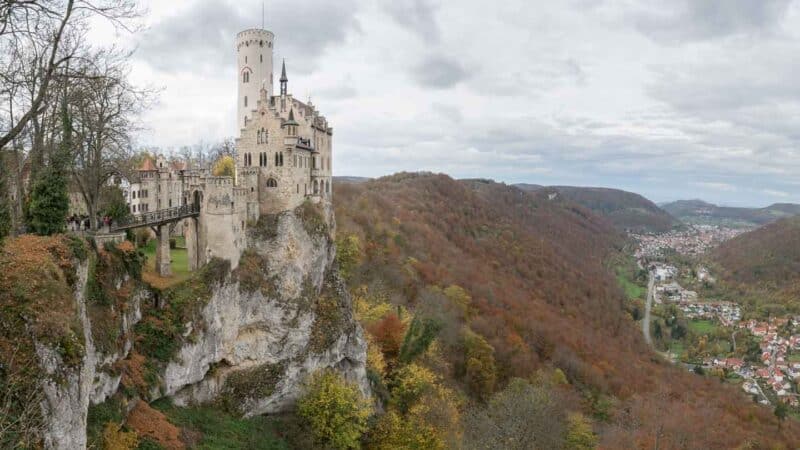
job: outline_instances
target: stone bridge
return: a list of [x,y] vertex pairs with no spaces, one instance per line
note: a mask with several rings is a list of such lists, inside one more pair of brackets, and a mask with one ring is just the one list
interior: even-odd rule
[[157,238],[155,269],[158,274],[163,277],[172,276],[169,239],[171,230],[179,221],[192,218],[189,232],[185,233],[187,250],[189,254],[189,270],[195,270],[198,266],[196,220],[200,214],[201,204],[199,198],[195,198],[195,201],[190,204],[134,215],[111,226],[110,231],[115,232],[125,231],[139,228],[148,227],[153,230]]

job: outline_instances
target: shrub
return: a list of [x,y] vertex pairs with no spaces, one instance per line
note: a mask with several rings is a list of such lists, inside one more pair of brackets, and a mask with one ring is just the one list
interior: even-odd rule
[[106,450],[132,450],[138,448],[139,439],[136,433],[132,431],[124,432],[119,424],[113,422],[109,422],[104,426],[103,437],[103,448]]
[[570,450],[590,450],[595,448],[599,440],[592,429],[590,421],[580,413],[573,413],[568,416],[567,423],[566,448]]
[[315,438],[321,445],[339,449],[351,449],[360,448],[360,438],[367,429],[367,420],[372,411],[370,404],[361,394],[356,386],[347,382],[339,375],[332,371],[321,371],[311,376],[305,393],[299,400],[297,405],[299,415],[308,423]]
[[437,450],[445,448],[444,442],[431,426],[414,418],[410,419],[404,418],[392,411],[391,411],[381,417],[371,435],[368,448],[375,450],[411,449],[424,450]]
[[426,368],[415,364],[410,364],[398,370],[395,375],[394,380],[391,386],[392,397],[392,404],[398,408],[401,412],[406,413],[409,409],[425,392],[433,387],[437,381],[436,375]]
[[337,251],[336,255],[336,259],[338,263],[341,276],[346,280],[350,278],[353,270],[358,265],[361,253],[360,241],[357,235],[353,234],[347,234],[336,238],[336,247]]
[[481,336],[466,328],[464,338],[464,342],[466,362],[466,381],[472,393],[482,399],[487,399],[493,391],[497,376],[494,357],[494,348]]

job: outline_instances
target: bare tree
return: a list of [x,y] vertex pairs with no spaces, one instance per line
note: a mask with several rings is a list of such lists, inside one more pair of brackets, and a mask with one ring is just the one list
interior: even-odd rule
[[12,216],[16,229],[20,224],[23,207],[30,185],[25,182],[35,178],[38,170],[46,165],[60,138],[59,103],[66,89],[80,74],[69,67],[80,67],[80,62],[92,54],[86,35],[91,18],[104,18],[117,27],[131,31],[139,28],[136,19],[142,15],[135,0],[0,0],[0,159],[12,162],[13,172],[7,174],[7,189],[13,193]]
[[128,66],[126,62],[130,55],[112,50],[97,52],[81,69],[81,76],[69,95],[69,102],[72,106],[72,113],[75,138],[73,177],[86,203],[93,229],[97,229],[96,218],[102,190],[113,176],[128,173],[127,167],[132,155],[131,136],[137,128],[135,120],[142,109],[147,106],[152,92],[136,88],[127,81]]

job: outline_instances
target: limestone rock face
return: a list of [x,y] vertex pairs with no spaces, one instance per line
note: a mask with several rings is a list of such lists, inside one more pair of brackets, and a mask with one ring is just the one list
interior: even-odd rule
[[[171,359],[160,365],[158,385],[150,388],[148,401],[168,395],[179,405],[209,403],[244,416],[292,410],[308,375],[320,369],[335,369],[357,385],[365,395],[371,394],[366,372],[366,340],[353,314],[351,300],[335,266],[335,247],[331,232],[334,218],[330,207],[308,205],[291,212],[265,217],[248,231],[247,246],[235,271],[228,270],[211,285],[209,298],[197,299],[202,308],[192,321],[184,324],[181,343]],[[84,349],[79,361],[68,365],[58,352],[44,344],[37,344],[36,351],[40,366],[46,374],[40,406],[45,425],[42,436],[47,449],[77,449],[86,447],[87,412],[90,404],[100,404],[120,389],[121,376],[114,368],[116,362],[128,358],[133,346],[134,327],[141,319],[143,302],[157,303],[158,295],[140,286],[130,294],[124,311],[112,311],[110,316],[94,315],[87,301],[88,263],[78,265],[75,287],[77,322],[81,325]],[[97,343],[93,335],[106,322],[105,317],[113,317],[118,338]]]
[[323,211],[326,216],[314,224],[289,211],[266,219],[248,235],[248,249],[242,257],[239,267],[223,282],[213,288],[211,298],[203,310],[201,322],[186,324],[187,333],[196,333],[165,368],[161,390],[178,404],[216,402],[246,416],[284,411],[292,408],[307,375],[319,369],[334,368],[359,386],[365,395],[370,392],[366,373],[366,343],[363,332],[353,316],[351,300],[334,267],[335,247],[328,231],[332,218],[329,211]]
[[121,376],[112,374],[107,369],[117,361],[126,357],[132,345],[130,329],[141,317],[140,302],[150,294],[141,289],[134,292],[129,300],[130,307],[121,314],[121,346],[112,354],[105,354],[96,347],[93,337],[91,320],[87,311],[86,290],[88,274],[88,263],[78,264],[76,270],[75,299],[77,306],[78,319],[83,333],[84,353],[79,365],[75,367],[69,367],[58,353],[45,344],[36,343],[36,351],[40,364],[46,376],[43,380],[43,396],[41,407],[44,421],[43,438],[46,448],[59,449],[72,449],[85,448],[88,405],[100,403],[118,390]]

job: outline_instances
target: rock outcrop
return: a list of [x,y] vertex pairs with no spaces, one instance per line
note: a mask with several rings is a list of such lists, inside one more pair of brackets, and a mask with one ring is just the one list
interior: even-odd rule
[[210,299],[203,309],[198,323],[186,323],[186,333],[194,337],[181,347],[176,357],[168,363],[163,373],[162,394],[172,396],[177,404],[217,402],[244,415],[252,415],[285,411],[292,408],[306,377],[315,370],[334,367],[360,386],[364,394],[368,394],[369,386],[366,376],[366,340],[353,315],[350,299],[334,267],[335,248],[327,229],[331,219],[323,217],[302,217],[295,213],[287,212],[265,219],[248,234],[248,249],[241,258],[239,267],[221,282],[212,286]]
[[[87,443],[87,412],[91,404],[100,404],[113,395],[149,401],[168,396],[178,405],[210,403],[237,414],[247,416],[291,410],[308,375],[320,369],[336,369],[368,395],[370,389],[366,374],[366,341],[352,311],[351,300],[336,269],[332,209],[308,203],[293,211],[265,217],[248,228],[248,243],[237,268],[231,272],[230,265],[216,259],[186,283],[163,291],[153,290],[137,280],[136,268],[140,261],[125,261],[126,254],[136,258],[134,249],[102,249],[76,262],[55,282],[68,286],[74,295],[62,294],[71,311],[66,336],[51,340],[32,338],[31,353],[43,375],[38,383],[44,393],[38,397],[41,425],[39,433],[45,448],[69,449],[84,448]],[[102,259],[109,256],[123,259]]]

